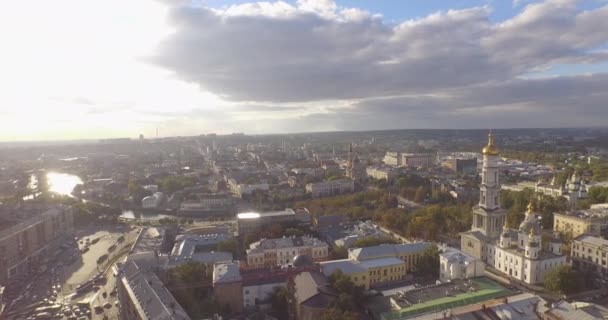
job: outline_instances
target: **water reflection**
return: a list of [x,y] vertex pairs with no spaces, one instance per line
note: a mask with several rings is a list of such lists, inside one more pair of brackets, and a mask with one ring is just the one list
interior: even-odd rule
[[63,173],[50,172],[46,174],[46,177],[49,191],[62,195],[70,196],[75,186],[83,183],[79,177],[75,175]]

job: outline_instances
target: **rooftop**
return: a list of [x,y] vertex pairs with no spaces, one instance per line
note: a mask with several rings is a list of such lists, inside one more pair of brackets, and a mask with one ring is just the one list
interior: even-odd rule
[[240,267],[238,263],[234,262],[229,262],[227,263],[222,263],[214,265],[213,278],[213,284],[224,283],[228,283],[241,281],[242,279],[240,272]]
[[33,216],[21,222],[1,230],[0,231],[0,240],[11,236],[16,233],[28,228],[33,225],[46,220],[52,217],[64,212],[64,208],[54,208],[45,211],[39,214]]
[[460,281],[460,280],[398,294],[391,298],[402,308],[397,311],[384,313],[381,319],[386,320],[406,319],[414,316],[431,312],[436,312],[458,307],[477,303],[510,295],[512,292],[496,282],[486,278],[481,277]]
[[376,246],[367,247],[361,248],[349,249],[349,255],[360,261],[364,260],[382,258],[414,253],[421,252],[432,244],[429,242],[414,242],[416,243],[398,244],[383,244]]
[[589,235],[582,235],[578,237],[574,240],[586,243],[600,247],[608,247],[608,240],[602,238]]
[[186,320],[191,319],[156,275],[151,271],[141,267],[134,261],[130,261],[125,263],[121,276],[121,280],[124,287],[131,300],[135,304],[138,314],[144,319],[177,319]]
[[298,236],[296,237],[288,237],[272,239],[262,239],[259,241],[255,242],[250,245],[250,249],[247,250],[247,254],[263,253],[266,250],[280,249],[283,248],[302,247],[307,246],[316,247],[327,246],[326,243],[318,239],[306,236]]
[[238,213],[237,215],[237,219],[254,219],[268,217],[281,216],[290,215],[294,215],[296,214],[294,210],[289,208],[286,209],[282,211],[275,211],[260,213],[254,212],[250,212]]

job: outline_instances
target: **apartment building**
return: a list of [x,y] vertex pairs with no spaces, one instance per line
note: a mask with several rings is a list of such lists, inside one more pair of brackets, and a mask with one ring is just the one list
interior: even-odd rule
[[405,153],[401,155],[402,160],[401,161],[401,165],[405,167],[409,167],[413,168],[420,167],[429,167],[434,165],[436,157],[436,155],[432,154],[419,154]]
[[273,239],[263,239],[257,242],[252,243],[247,251],[247,263],[249,267],[256,268],[275,266],[283,266],[291,263],[296,256],[301,255],[306,255],[310,257],[316,262],[325,261],[328,257],[328,244],[316,238],[305,236],[299,236],[297,237],[289,237]]
[[607,225],[608,210],[604,209],[591,209],[587,210],[577,210],[564,213],[554,213],[554,230],[564,234],[568,234],[575,238],[583,234],[596,236],[600,236],[602,231]]
[[73,232],[73,217],[71,208],[67,207],[58,207],[46,211],[0,231],[0,284],[7,283],[10,279],[24,276],[33,271],[38,271],[45,267],[45,263],[51,253],[54,246],[59,245],[62,239],[64,239]]
[[372,167],[368,167],[366,168],[366,172],[367,176],[375,179],[379,180],[383,179],[387,181],[391,181],[397,177],[398,176],[398,172],[395,168],[389,167],[383,167],[376,166]]
[[573,265],[575,268],[583,270],[594,270],[604,275],[608,275],[608,261],[607,257],[608,253],[608,240],[602,238],[589,235],[580,235],[572,241],[571,248],[571,257]]
[[179,320],[189,320],[190,318],[183,308],[179,304],[157,276],[148,268],[144,267],[136,261],[127,261],[119,273],[117,284],[117,288],[120,307],[119,319],[124,320],[141,320],[156,319]]

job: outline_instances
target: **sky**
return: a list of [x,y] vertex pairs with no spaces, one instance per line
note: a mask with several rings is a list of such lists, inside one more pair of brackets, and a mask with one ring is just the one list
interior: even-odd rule
[[147,136],[169,136],[240,132],[249,134],[413,128],[494,128],[607,126],[608,116],[608,0],[549,0],[545,1],[507,0],[336,0],[292,0],[262,2],[217,0],[94,0],[14,1],[4,1],[0,13],[0,141],[88,139]]

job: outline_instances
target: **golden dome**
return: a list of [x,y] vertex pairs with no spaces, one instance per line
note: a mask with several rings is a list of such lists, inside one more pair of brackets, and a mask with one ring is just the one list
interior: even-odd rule
[[494,142],[494,137],[492,131],[490,131],[488,135],[488,145],[482,149],[482,153],[483,155],[494,156],[498,155],[499,153],[498,149],[495,147]]
[[535,210],[535,207],[533,202],[531,200],[527,207],[527,213],[529,214],[533,214]]

